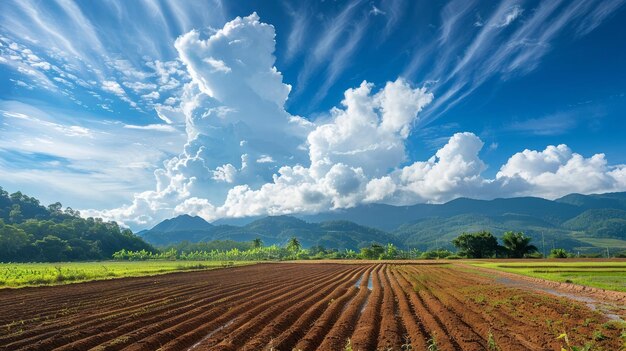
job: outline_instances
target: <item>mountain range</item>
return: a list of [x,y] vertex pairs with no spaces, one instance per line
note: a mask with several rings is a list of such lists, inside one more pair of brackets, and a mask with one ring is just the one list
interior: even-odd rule
[[373,204],[313,215],[278,216],[223,219],[210,223],[199,217],[184,215],[163,221],[153,228],[136,233],[151,244],[163,246],[184,241],[197,242],[219,240],[249,241],[259,237],[267,244],[283,244],[292,236],[298,237],[304,246],[320,245],[331,248],[354,249],[373,243],[391,243],[405,248],[432,249],[436,247],[451,248],[451,240],[464,231],[488,230],[500,237],[505,231],[521,231],[532,237],[535,245],[543,251],[556,247],[585,252],[601,249],[626,250],[626,192],[589,195],[573,194],[554,200],[532,197],[485,200],[459,198],[443,204],[419,204],[411,206],[396,206],[380,204]]

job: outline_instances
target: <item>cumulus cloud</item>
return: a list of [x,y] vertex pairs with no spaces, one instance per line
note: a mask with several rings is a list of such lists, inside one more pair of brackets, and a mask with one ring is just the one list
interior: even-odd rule
[[548,146],[544,151],[525,150],[514,155],[502,167],[496,176],[498,180],[518,178],[522,180],[524,186],[520,193],[539,195],[550,198],[557,197],[570,192],[586,193],[624,190],[624,186],[626,166],[609,167],[604,154],[596,154],[588,158],[574,152],[566,145],[562,144],[557,146]]
[[586,158],[573,152],[566,145],[550,146],[543,151],[526,150],[511,157],[493,179],[482,176],[488,166],[479,157],[485,143],[477,136],[470,132],[454,134],[429,160],[412,162],[408,158],[405,144],[424,107],[433,100],[433,96],[425,87],[415,87],[401,78],[378,87],[365,81],[357,87],[346,90],[340,105],[315,121],[289,114],[284,106],[291,88],[274,65],[275,34],[273,26],[261,22],[256,14],[234,19],[205,39],[195,30],[178,38],[174,44],[192,80],[184,86],[179,106],[161,105],[156,107],[159,117],[168,124],[138,127],[168,130],[175,124],[185,122],[187,141],[181,154],[167,160],[155,171],[156,189],[136,194],[132,204],[108,211],[89,211],[85,213],[120,221],[132,226],[146,226],[180,213],[190,213],[212,220],[220,218],[324,211],[374,202],[397,204],[411,204],[419,202],[442,202],[461,196],[480,198],[517,195],[559,196],[573,191],[586,192],[608,191],[626,188],[626,166],[610,167],[602,154]]
[[146,99],[155,100],[153,99],[158,99],[160,98],[160,94],[156,91],[154,91],[148,94],[142,95],[142,98]]
[[114,81],[103,81],[102,84],[102,89],[109,92],[119,96],[123,96],[125,95],[125,91],[123,89],[120,85],[120,84]]

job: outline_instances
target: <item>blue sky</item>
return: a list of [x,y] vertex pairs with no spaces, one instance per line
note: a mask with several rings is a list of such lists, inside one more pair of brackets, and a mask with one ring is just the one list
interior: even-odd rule
[[225,217],[322,211],[375,202],[398,204],[447,201],[460,196],[487,198],[531,195],[553,198],[572,192],[626,191],[626,142],[623,137],[626,108],[626,41],[624,0],[588,1],[261,1],[231,2],[209,1],[58,1],[2,1],[0,10],[0,185],[11,191],[21,190],[48,203],[58,200],[85,213],[117,220],[138,229],[179,213],[199,214],[209,220]]

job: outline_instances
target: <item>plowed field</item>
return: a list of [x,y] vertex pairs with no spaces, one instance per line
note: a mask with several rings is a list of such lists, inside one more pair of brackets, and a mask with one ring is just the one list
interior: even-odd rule
[[427,350],[434,345],[440,350],[560,350],[563,340],[556,337],[565,331],[573,345],[594,344],[594,349],[619,350],[622,344],[619,328],[606,324],[607,318],[578,302],[501,284],[489,277],[456,268],[452,265],[426,264],[296,264],[285,263],[258,265],[200,272],[177,273],[151,277],[131,278],[49,287],[0,290],[0,350],[294,350],[345,350],[349,339],[352,350]]

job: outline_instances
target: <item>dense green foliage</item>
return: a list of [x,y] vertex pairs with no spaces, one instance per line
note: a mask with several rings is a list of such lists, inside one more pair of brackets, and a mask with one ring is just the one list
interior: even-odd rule
[[[195,260],[218,261],[255,261],[278,260],[308,260],[331,259],[362,259],[375,260],[386,259],[393,260],[427,258],[425,259],[444,258],[452,253],[439,252],[435,255],[428,253],[421,253],[417,250],[401,250],[391,243],[384,246],[376,244],[361,248],[359,252],[349,249],[342,250],[332,249],[327,249],[322,246],[315,246],[305,249],[300,246],[298,238],[292,237],[285,246],[272,245],[268,246],[255,246],[256,239],[252,241],[247,249],[232,248],[223,250],[178,250],[172,247],[158,253],[154,253],[144,250],[139,251],[121,250],[113,254],[113,258],[117,260],[139,261],[148,260]],[[212,243],[207,243],[208,248]]]
[[570,256],[566,250],[558,248],[554,249],[553,249],[550,251],[549,258],[567,258]]
[[120,228],[116,222],[105,222],[100,219],[89,218],[85,219],[81,217],[79,213],[69,208],[63,209],[60,203],[52,204],[46,207],[41,205],[37,199],[25,195],[20,192],[9,194],[0,187],[0,262],[67,261],[109,259],[113,253],[123,248],[131,250],[154,250],[151,246],[135,235],[130,230]]
[[496,254],[499,245],[497,240],[490,232],[484,231],[473,233],[463,233],[451,242],[459,249],[459,254],[466,257],[475,258],[487,258],[492,257]]
[[469,258],[488,258],[497,257],[522,258],[537,252],[537,248],[530,244],[531,238],[526,236],[520,232],[506,232],[503,237],[504,246],[500,246],[496,237],[491,233],[487,231],[480,231],[473,233],[463,233],[452,241],[453,245],[459,248],[458,255]]
[[[206,251],[227,251],[232,249],[236,249],[243,251],[250,249],[254,246],[254,242],[242,242],[230,240],[215,240],[215,241],[192,243],[194,242],[184,241],[179,243],[161,247],[161,251],[167,251],[174,249],[179,252]],[[260,242],[258,247],[262,247],[262,241]]]
[[538,251],[536,246],[530,244],[531,238],[526,236],[520,232],[513,232],[509,231],[504,234],[502,239],[506,250],[508,257],[513,258],[520,258]]

